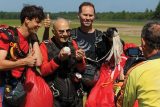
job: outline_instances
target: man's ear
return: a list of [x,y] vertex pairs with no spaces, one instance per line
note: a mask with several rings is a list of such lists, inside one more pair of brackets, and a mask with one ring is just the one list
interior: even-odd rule
[[52,32],[55,36],[55,31],[56,33],[55,29],[52,29]]
[[148,50],[149,52],[149,48],[144,38],[141,38],[141,46],[143,50],[144,52],[144,50]]
[[56,30],[54,29],[51,30],[53,34],[53,36],[54,36],[58,35],[56,34]]
[[24,21],[24,22],[28,24],[30,20],[29,20],[27,16]]
[[79,20],[80,15],[78,12],[78,15],[77,16]]
[[95,20],[96,16],[97,15],[94,15],[94,19],[92,20]]
[[145,46],[146,44],[146,43],[144,39],[145,38],[141,38],[141,43],[143,48]]

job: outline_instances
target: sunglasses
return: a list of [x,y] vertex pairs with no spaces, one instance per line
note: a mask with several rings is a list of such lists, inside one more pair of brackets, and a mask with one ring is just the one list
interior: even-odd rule
[[64,34],[64,32],[67,32],[65,33],[70,34],[71,30],[72,29],[68,29],[64,30],[57,30],[60,34]]

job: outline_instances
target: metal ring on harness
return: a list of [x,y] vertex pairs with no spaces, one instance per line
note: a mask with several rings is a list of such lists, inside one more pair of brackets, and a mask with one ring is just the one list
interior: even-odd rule
[[60,96],[60,94],[59,90],[58,90],[54,87],[54,83],[52,83],[51,82],[50,87],[53,92],[54,97],[56,97]]

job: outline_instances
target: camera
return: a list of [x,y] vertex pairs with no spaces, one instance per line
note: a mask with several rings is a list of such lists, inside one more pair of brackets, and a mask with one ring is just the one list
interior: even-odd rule
[[139,48],[140,47],[133,47],[131,48],[127,48],[129,49],[125,50],[125,55],[131,57],[143,57],[143,53],[142,52]]
[[138,48],[140,47],[132,47],[127,49],[126,49],[124,53],[125,53],[125,55],[129,57],[126,62],[124,68],[124,75],[126,75],[127,71],[132,67],[136,65],[138,63],[146,60],[143,54],[143,52]]

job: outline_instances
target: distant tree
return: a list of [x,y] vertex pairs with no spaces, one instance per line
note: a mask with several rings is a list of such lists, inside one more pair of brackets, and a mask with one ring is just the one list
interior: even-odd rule
[[160,19],[160,0],[155,10],[153,18],[156,19]]

